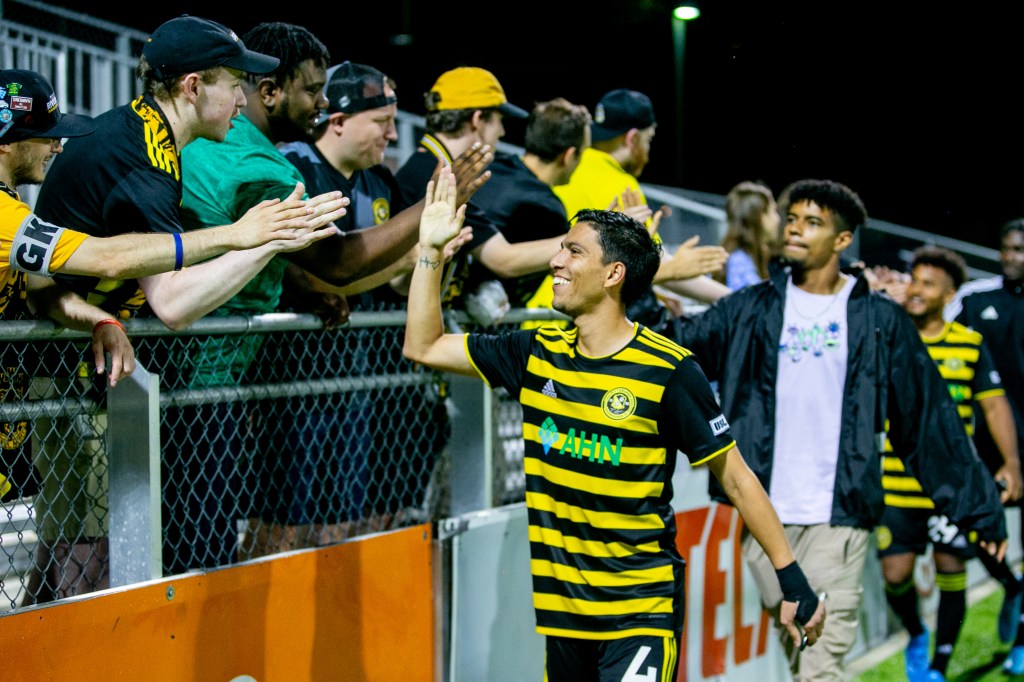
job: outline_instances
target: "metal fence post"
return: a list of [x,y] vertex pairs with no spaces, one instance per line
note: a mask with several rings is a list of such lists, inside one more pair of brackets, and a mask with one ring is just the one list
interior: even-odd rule
[[493,400],[491,391],[486,384],[478,379],[460,375],[450,375],[451,405],[450,414],[452,436],[448,445],[451,457],[451,516],[457,516],[468,512],[488,509],[493,506]]
[[110,516],[109,538],[110,552],[110,583],[113,588],[162,577],[159,377],[138,366],[134,373],[108,392],[108,430],[107,434]]

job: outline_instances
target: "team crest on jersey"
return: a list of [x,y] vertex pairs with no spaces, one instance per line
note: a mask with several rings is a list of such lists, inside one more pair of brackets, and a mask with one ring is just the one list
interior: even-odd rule
[[943,360],[943,365],[949,370],[955,372],[963,370],[965,365],[963,359],[956,357],[948,357]]
[[372,204],[372,210],[374,218],[376,224],[380,224],[390,219],[390,206],[388,200],[384,198],[377,198]]
[[876,535],[877,546],[879,550],[885,550],[892,544],[893,540],[892,531],[886,526],[879,526]]
[[625,388],[614,388],[605,393],[602,399],[602,409],[605,416],[610,419],[615,420],[622,420],[631,416],[635,411],[637,402],[634,394]]

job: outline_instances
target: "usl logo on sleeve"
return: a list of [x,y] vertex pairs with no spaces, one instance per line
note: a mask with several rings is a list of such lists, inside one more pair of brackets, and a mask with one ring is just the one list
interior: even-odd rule
[[715,436],[721,435],[729,429],[729,425],[723,414],[708,422]]

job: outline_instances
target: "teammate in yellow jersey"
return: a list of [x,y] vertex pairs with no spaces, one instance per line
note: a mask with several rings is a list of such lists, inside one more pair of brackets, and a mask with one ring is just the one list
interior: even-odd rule
[[[999,619],[999,638],[1006,643],[1014,640],[1021,608],[1022,584],[1004,559],[1000,561],[985,552],[977,552],[972,538],[940,512],[887,442],[883,478],[886,506],[878,532],[878,553],[881,559],[888,603],[911,636],[905,654],[906,674],[910,681],[942,682],[966,613],[966,560],[976,557],[1007,591]],[[975,429],[975,407],[980,408],[1004,461],[993,477],[1002,485],[1002,502],[1017,501],[1021,495],[1021,475],[1015,422],[1003,385],[981,334],[956,322],[945,322],[942,311],[968,277],[966,265],[961,255],[936,245],[917,248],[911,264],[911,276],[903,303],[949,388],[969,435]],[[929,665],[929,634],[920,617],[917,591],[913,574],[916,555],[923,554],[930,542],[933,546],[937,585],[940,592],[934,652]]]

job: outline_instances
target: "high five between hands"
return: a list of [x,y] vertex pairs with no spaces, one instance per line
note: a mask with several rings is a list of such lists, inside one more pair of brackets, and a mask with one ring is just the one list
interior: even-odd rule
[[305,200],[301,199],[305,192],[304,186],[300,181],[285,200],[278,199],[266,200],[249,209],[233,226],[237,231],[237,248],[255,248],[271,242],[276,242],[281,252],[301,250],[314,242],[339,233],[333,221],[345,215],[350,200],[339,191],[328,192]]

